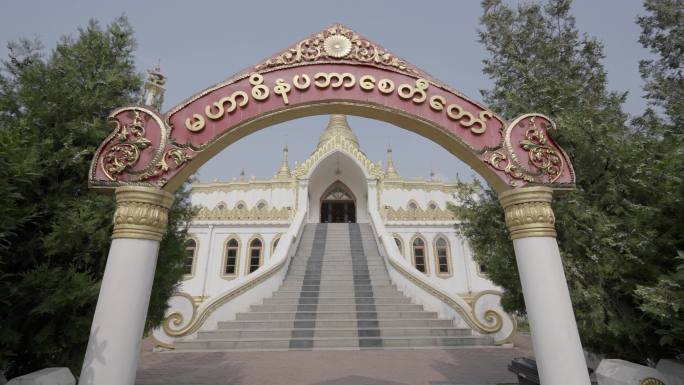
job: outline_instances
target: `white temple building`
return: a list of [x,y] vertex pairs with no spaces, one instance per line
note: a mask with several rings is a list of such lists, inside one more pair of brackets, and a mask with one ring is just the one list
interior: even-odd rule
[[[507,343],[515,330],[515,322],[499,307],[500,291],[486,276],[475,261],[468,243],[455,230],[457,219],[448,206],[457,204],[458,183],[439,180],[432,175],[429,179],[403,179],[393,164],[391,147],[387,151],[386,167],[367,158],[344,115],[332,115],[316,147],[308,158],[290,168],[287,146],[283,151],[282,165],[270,180],[248,179],[243,175],[228,182],[192,183],[191,202],[201,209],[190,225],[184,278],[179,289],[180,294],[171,301],[169,323],[155,332],[158,347],[174,349],[178,341],[194,340],[198,332],[215,330],[224,321],[240,318],[238,313],[259,306],[283,284],[285,271],[279,279],[258,277],[266,270],[272,271],[294,255],[306,225],[322,223],[356,223],[374,230],[371,239],[378,240],[378,226],[384,226],[383,232],[392,236],[398,249],[383,251],[386,256],[396,252],[394,264],[388,257],[385,273],[409,301],[437,313],[455,326],[471,329],[477,335],[491,333],[498,344]],[[280,241],[284,234],[292,234],[285,245]]]

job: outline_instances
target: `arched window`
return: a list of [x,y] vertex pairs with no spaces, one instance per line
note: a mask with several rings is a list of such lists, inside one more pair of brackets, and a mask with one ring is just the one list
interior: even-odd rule
[[398,249],[401,256],[404,256],[404,252],[403,243],[399,235],[395,234],[394,236],[394,240],[396,244]]
[[225,246],[225,250],[223,276],[237,276],[237,267],[239,259],[239,241],[235,238],[231,238],[226,242]]
[[262,261],[263,249],[262,242],[259,238],[255,238],[250,242],[249,247],[249,258],[248,273],[251,273],[255,271],[261,266]]
[[434,254],[436,259],[435,264],[437,267],[437,273],[440,275],[451,275],[451,266],[449,244],[447,240],[443,236],[439,236],[435,241],[434,245],[435,249]]
[[186,240],[185,249],[185,256],[183,260],[183,271],[186,279],[192,277],[194,273],[195,260],[197,251],[197,242],[194,238],[190,238]]
[[427,266],[425,242],[421,237],[416,237],[412,243],[412,247],[413,263],[415,268],[421,272],[427,274]]

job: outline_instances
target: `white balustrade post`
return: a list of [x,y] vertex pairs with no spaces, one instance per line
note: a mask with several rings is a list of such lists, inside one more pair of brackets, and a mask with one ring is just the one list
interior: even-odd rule
[[499,199],[505,210],[506,223],[513,241],[520,278],[530,326],[536,361],[542,385],[590,385],[588,372],[578,332],[568,288],[557,243],[554,225],[555,219],[551,205],[553,190],[548,187],[537,186],[513,189],[500,194]]
[[167,225],[167,213],[174,199],[173,195],[158,189],[146,187],[118,187],[116,191],[117,208],[114,217],[114,227],[110,249],[91,329],[86,353],[78,385],[133,385],[137,369],[140,347],[152,286],[160,241]]

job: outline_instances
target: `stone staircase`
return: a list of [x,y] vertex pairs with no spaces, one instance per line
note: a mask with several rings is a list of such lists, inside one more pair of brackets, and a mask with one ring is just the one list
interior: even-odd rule
[[473,335],[470,329],[455,328],[450,320],[438,319],[437,313],[425,311],[421,305],[414,304],[392,285],[374,239],[370,226],[366,224],[308,224],[304,229],[298,250],[292,261],[283,284],[273,296],[264,300],[263,304],[252,306],[249,312],[237,314],[236,320],[220,322],[217,330],[199,332],[196,339],[176,342],[176,351],[209,350],[221,351],[234,350],[273,350],[439,348],[494,344],[491,337]]

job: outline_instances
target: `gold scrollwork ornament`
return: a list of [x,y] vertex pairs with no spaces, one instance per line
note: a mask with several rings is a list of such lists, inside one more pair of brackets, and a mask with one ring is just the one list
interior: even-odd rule
[[562,157],[557,150],[549,145],[547,137],[541,129],[537,127],[534,117],[530,117],[530,127],[526,130],[525,135],[526,139],[521,141],[520,145],[524,150],[529,152],[529,162],[544,174],[548,175],[551,183],[555,182],[561,175],[564,167],[564,162]]
[[144,123],[140,111],[134,110],[131,122],[122,126],[118,120],[110,121],[118,132],[115,137],[121,142],[111,147],[102,158],[101,165],[102,169],[107,177],[111,180],[115,180],[115,176],[136,164],[139,160],[141,151],[149,147],[152,142],[145,137]]
[[663,381],[656,378],[650,377],[649,377],[642,379],[639,383],[639,385],[665,385],[665,383]]

